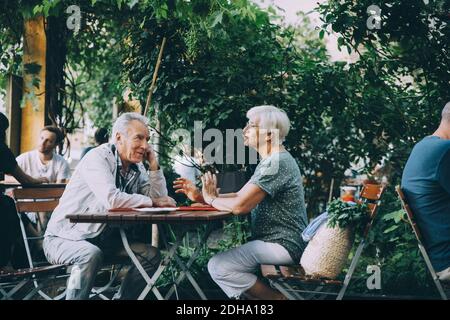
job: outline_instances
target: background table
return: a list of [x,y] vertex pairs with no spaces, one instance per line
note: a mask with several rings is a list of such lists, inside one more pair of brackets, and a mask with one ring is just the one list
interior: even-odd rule
[[16,182],[12,182],[0,181],[0,188],[7,189],[12,188],[16,188],[20,187],[25,188],[49,188],[60,187],[64,187],[68,184],[64,183],[52,183],[32,184],[23,184]]

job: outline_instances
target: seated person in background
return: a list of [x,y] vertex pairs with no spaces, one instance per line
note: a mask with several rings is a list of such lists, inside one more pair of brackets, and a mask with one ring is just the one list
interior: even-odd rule
[[16,158],[17,162],[24,172],[32,176],[42,176],[47,178],[50,183],[66,183],[70,176],[70,167],[66,160],[60,155],[55,153],[55,149],[61,142],[63,138],[62,132],[57,127],[49,126],[45,126],[40,132],[38,145],[37,149],[21,154]]
[[[89,212],[104,212],[114,208],[129,208],[159,206],[175,206],[174,200],[167,196],[166,181],[157,161],[155,153],[148,143],[149,137],[148,120],[137,113],[124,113],[116,121],[112,129],[114,144],[104,144],[92,150],[81,160],[76,169],[49,221],[44,240],[44,252],[49,262],[56,264],[69,264],[78,266],[72,270],[71,278],[78,276],[79,287],[69,287],[66,292],[66,299],[88,299],[97,273],[100,269],[104,258],[128,257],[121,241],[119,230],[108,225],[97,223],[72,223],[66,218],[66,214],[81,214]],[[129,269],[115,298],[124,299],[136,299],[147,284],[134,266]],[[131,243],[131,247],[142,264],[146,272],[151,276],[159,266],[160,256],[157,249],[143,243]],[[150,171],[145,170],[143,163],[144,159],[150,163]]]
[[[70,176],[70,167],[66,160],[60,155],[55,153],[55,149],[63,141],[63,134],[57,127],[49,126],[45,126],[40,132],[37,149],[19,155],[16,159],[19,166],[24,172],[33,177],[46,177],[50,183],[66,183]],[[28,226],[27,231],[31,236],[39,236],[43,234],[48,221],[48,213],[38,213],[30,212],[26,214],[33,224]]]
[[[0,232],[0,271],[11,271],[9,264],[14,268],[19,268],[28,267],[27,259],[23,240],[21,234],[20,226],[13,199],[3,194],[3,190],[0,190],[0,211],[1,215]],[[36,184],[48,182],[47,178],[34,178],[24,173],[18,165],[12,152],[7,146],[5,142],[5,132],[9,125],[9,121],[3,113],[0,113],[0,174],[6,173],[11,175],[18,181],[23,184]]]
[[190,180],[179,178],[173,183],[178,192],[185,193],[191,200],[204,202],[220,210],[230,211],[237,215],[251,213],[251,226],[252,240],[241,246],[216,255],[208,262],[208,270],[213,279],[222,289],[229,298],[239,298],[242,294],[251,299],[262,299],[273,300],[286,298],[279,292],[274,290],[258,279],[256,274],[261,264],[269,264],[282,265],[299,264],[301,256],[306,246],[301,237],[301,233],[305,229],[307,221],[301,173],[295,160],[282,144],[289,131],[290,122],[285,112],[273,106],[259,106],[251,109],[246,113],[249,121],[243,131],[245,145],[255,148],[262,158],[249,182],[238,193],[221,195],[217,194],[217,183],[215,175],[208,173],[202,177],[203,189],[201,193]]
[[402,179],[402,188],[413,212],[422,235],[425,247],[430,257],[431,262],[440,279],[444,281],[450,281],[450,102],[448,102],[442,112],[442,117],[439,128],[430,136],[424,138],[414,146],[404,169]]
[[94,135],[94,137],[96,145],[85,148],[82,152],[80,159],[82,159],[86,154],[88,152],[94,148],[98,146],[108,142],[109,141],[109,137],[107,129],[103,128],[98,128],[100,129],[97,129]]

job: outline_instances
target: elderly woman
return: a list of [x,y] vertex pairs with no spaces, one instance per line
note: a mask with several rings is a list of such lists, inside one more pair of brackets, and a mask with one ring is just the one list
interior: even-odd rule
[[251,227],[252,239],[244,245],[216,255],[208,262],[208,269],[213,279],[230,298],[239,298],[242,294],[251,299],[285,299],[283,295],[264,284],[255,274],[261,264],[277,264],[281,265],[298,264],[305,245],[300,235],[306,226],[306,217],[302,179],[298,165],[290,153],[286,151],[282,143],[289,132],[290,122],[285,112],[273,106],[257,106],[247,112],[248,123],[244,129],[244,143],[248,146],[256,149],[262,158],[249,182],[238,193],[221,195],[217,193],[216,176],[208,173],[202,177],[202,192],[196,189],[192,182],[182,177],[173,182],[177,191],[186,194],[191,200],[209,204],[220,210],[230,211],[237,215],[251,213]]

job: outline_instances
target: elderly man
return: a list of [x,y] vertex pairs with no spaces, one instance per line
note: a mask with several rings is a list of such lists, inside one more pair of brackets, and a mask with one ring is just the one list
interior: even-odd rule
[[[66,299],[87,299],[94,284],[95,277],[104,260],[126,255],[123,248],[118,230],[100,223],[71,223],[64,217],[68,214],[75,213],[100,212],[115,208],[123,208],[161,206],[175,206],[174,200],[167,196],[166,182],[152,149],[148,144],[149,134],[147,119],[136,113],[125,113],[116,120],[112,132],[114,143],[102,145],[92,150],[79,163],[62,197],[49,222],[44,241],[44,251],[49,261],[54,264],[69,264],[78,266],[72,272],[67,292]],[[124,279],[121,287],[115,298],[122,299],[136,299],[146,284],[135,267],[131,267]],[[160,257],[156,248],[142,243],[132,243],[131,247],[149,275],[153,274],[159,265]],[[144,159],[148,161],[151,169],[147,172],[143,164]],[[70,286],[74,282],[77,286]]]
[[439,128],[431,135],[424,138],[415,145],[405,166],[402,178],[402,187],[409,203],[416,217],[416,221],[424,238],[424,244],[430,257],[432,264],[441,280],[450,282],[450,101],[443,108],[441,122]]

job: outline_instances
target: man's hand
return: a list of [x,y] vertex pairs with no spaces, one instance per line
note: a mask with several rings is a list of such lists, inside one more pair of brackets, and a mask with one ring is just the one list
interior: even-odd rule
[[155,207],[176,207],[176,202],[173,198],[166,196],[163,197],[155,198],[152,199],[154,208]]
[[40,177],[36,179],[38,182],[39,183],[49,183],[49,182],[48,178],[44,177]]
[[44,177],[34,178],[25,173],[17,164],[16,166],[12,172],[12,176],[18,181],[22,184],[35,184],[48,183],[49,181],[48,179]]
[[203,202],[203,198],[201,192],[194,184],[191,180],[184,178],[180,177],[182,178],[177,178],[173,183],[173,188],[175,189],[175,193],[182,193],[186,195],[189,199],[195,202]]
[[37,178],[31,178],[31,180],[27,183],[30,184],[37,184],[47,183],[51,182],[47,179],[49,178],[43,177],[39,177]]
[[156,157],[156,154],[153,148],[149,145],[147,150],[146,151],[145,158],[148,162],[150,166],[150,170],[153,171],[159,170],[159,164]]

